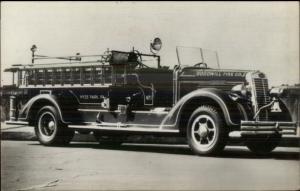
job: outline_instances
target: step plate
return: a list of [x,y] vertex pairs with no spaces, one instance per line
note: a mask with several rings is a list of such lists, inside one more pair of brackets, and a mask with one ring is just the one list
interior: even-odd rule
[[85,129],[105,131],[115,131],[132,132],[136,132],[155,133],[175,133],[173,134],[179,133],[179,130],[165,129],[161,129],[157,127],[155,128],[149,128],[130,127],[126,126],[128,125],[120,124],[112,124],[108,123],[110,124],[95,124],[77,125],[68,125],[69,128],[80,129]]

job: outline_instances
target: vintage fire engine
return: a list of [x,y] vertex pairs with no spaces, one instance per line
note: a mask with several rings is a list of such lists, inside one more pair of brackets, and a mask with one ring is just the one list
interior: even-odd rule
[[[15,124],[26,124],[35,127],[36,136],[42,145],[64,145],[70,143],[75,131],[86,133],[92,132],[101,144],[121,144],[125,136],[136,134],[186,136],[188,144],[195,154],[215,154],[221,151],[227,143],[230,132],[237,131],[241,136],[250,150],[259,154],[264,154],[272,151],[278,144],[283,134],[296,134],[296,122],[293,122],[288,109],[278,98],[280,92],[275,90],[269,91],[267,78],[264,73],[258,71],[219,69],[217,56],[217,66],[213,68],[206,56],[204,49],[177,47],[178,64],[171,68],[161,65],[160,57],[157,53],[161,47],[161,40],[157,37],[150,46],[151,54],[145,54],[133,49],[128,52],[109,50],[101,55],[80,55],[64,57],[51,57],[35,54],[36,46],[32,46],[32,63],[27,65],[15,65],[5,70],[13,73],[16,88],[10,97],[10,119],[6,123]],[[34,63],[34,61],[43,59],[65,59],[69,62],[59,63]],[[198,57],[192,60],[189,50],[199,53]]]

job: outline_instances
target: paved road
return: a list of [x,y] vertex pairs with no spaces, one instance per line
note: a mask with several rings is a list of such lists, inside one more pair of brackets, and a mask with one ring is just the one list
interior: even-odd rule
[[28,190],[32,189],[43,190],[132,190],[215,190],[223,189],[232,190],[260,190],[265,189],[294,190],[300,188],[299,148],[278,148],[266,158],[258,158],[243,147],[227,147],[224,153],[218,157],[202,157],[194,156],[186,145],[155,145],[125,144],[121,147],[116,149],[104,148],[95,143],[73,143],[68,147],[46,147],[30,141],[1,141],[1,190]]

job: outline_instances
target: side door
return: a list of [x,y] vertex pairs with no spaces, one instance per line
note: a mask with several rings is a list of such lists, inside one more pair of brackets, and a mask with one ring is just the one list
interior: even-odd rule
[[140,79],[141,77],[141,75],[136,73],[131,73],[126,75],[126,86],[131,92],[132,97],[135,97],[139,99],[139,105],[144,107],[146,109],[153,106],[154,105],[155,91],[156,93],[155,88],[153,83],[145,83]]

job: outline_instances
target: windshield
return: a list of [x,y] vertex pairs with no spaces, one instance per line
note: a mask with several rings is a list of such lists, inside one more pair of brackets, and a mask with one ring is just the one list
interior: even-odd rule
[[215,51],[205,49],[196,47],[186,47],[178,46],[176,49],[177,53],[178,61],[180,65],[187,66],[196,66],[200,64],[201,63],[205,63],[209,69],[210,68],[219,69],[219,62],[217,52]]

